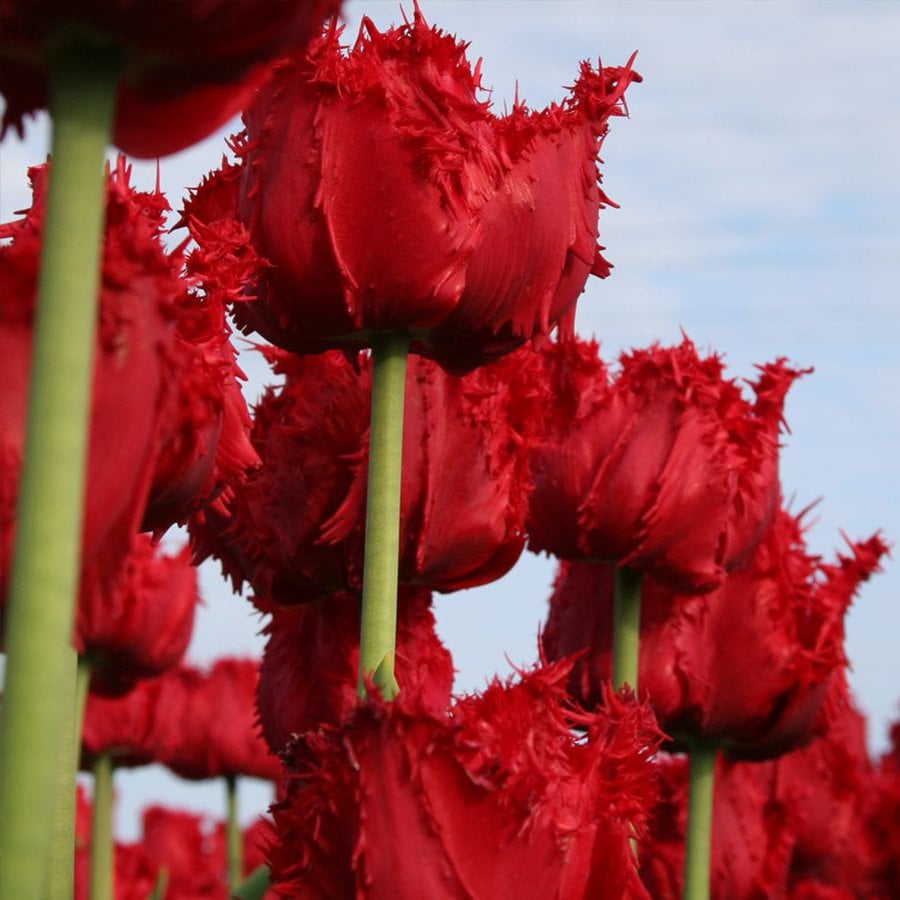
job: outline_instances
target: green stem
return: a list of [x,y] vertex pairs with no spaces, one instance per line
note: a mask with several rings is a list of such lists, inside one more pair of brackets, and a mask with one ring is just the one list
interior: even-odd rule
[[[75,682],[65,681],[65,687],[68,694],[63,714],[65,734],[59,745],[59,756],[56,766],[56,812],[48,873],[47,900],[71,900],[74,890],[75,843],[73,836],[75,817],[76,775],[80,758],[82,725],[91,665],[84,659],[78,659],[76,663],[77,677]],[[65,649],[65,653],[76,654],[70,643]]]
[[399,691],[394,674],[394,658],[396,633],[402,440],[406,365],[410,338],[404,333],[385,333],[374,337],[372,343],[372,388],[370,442],[368,478],[358,692],[361,697],[365,697],[365,678],[370,677],[385,699],[392,699]]
[[89,884],[89,900],[111,900],[113,895],[114,849],[112,826],[113,788],[113,769],[111,753],[105,752],[96,757],[93,767],[94,789],[91,829]]
[[694,743],[689,746],[689,793],[683,890],[682,897],[686,900],[707,900],[710,896],[710,872],[714,777],[717,749],[714,744]]
[[0,723],[0,897],[36,898],[45,896],[55,812],[56,767],[62,741],[68,740],[64,717],[76,676],[74,654],[69,652],[79,576],[83,486],[104,203],[104,153],[110,129],[116,84],[115,69],[107,55],[93,48],[70,47],[55,55],[49,73],[53,165],[49,185],[34,329],[24,455],[19,484],[18,513],[9,586],[5,642],[7,653],[5,698]]
[[638,684],[641,586],[641,575],[623,567],[616,567],[615,574],[613,637],[612,650],[612,680],[614,689],[618,689],[627,683],[636,693]]
[[242,858],[242,836],[238,816],[237,779],[233,776],[227,776],[226,782],[227,816],[226,827],[227,873],[229,890],[232,894],[239,888],[242,882],[243,863]]

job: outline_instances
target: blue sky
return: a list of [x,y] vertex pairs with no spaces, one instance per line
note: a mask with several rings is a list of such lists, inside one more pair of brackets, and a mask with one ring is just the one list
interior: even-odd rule
[[[826,557],[843,544],[840,532],[862,539],[880,527],[891,542],[900,538],[900,303],[896,298],[900,269],[900,176],[895,149],[900,145],[900,5],[883,3],[582,2],[435,0],[421,4],[428,19],[471,42],[469,58],[483,57],[484,80],[499,110],[518,91],[535,108],[562,96],[584,57],[616,66],[636,50],[644,83],[629,89],[630,120],[614,120],[604,148],[604,188],[622,208],[603,212],[600,239],[616,269],[604,283],[593,279],[580,302],[577,328],[599,339],[605,356],[656,340],[676,343],[682,326],[698,345],[724,354],[734,376],[753,377],[753,365],[782,355],[817,371],[796,384],[789,397],[781,476],[797,509],[821,497],[808,543]],[[532,659],[554,568],[548,560],[526,555],[513,572],[496,585],[437,598],[439,629],[456,659],[459,689],[478,689],[491,674]],[[866,585],[847,622],[852,685],[870,720],[870,745],[882,748],[888,719],[897,718],[900,695],[900,567],[888,560],[884,573]],[[229,595],[213,566],[202,575],[207,603],[191,652],[197,662],[222,653],[258,653],[261,645],[245,603]],[[119,830],[132,836],[139,805],[157,798],[220,813],[220,786],[186,786],[158,773],[120,776]],[[24,144],[9,136],[2,145],[0,203],[3,221],[29,201],[23,171],[46,154],[46,122],[31,125]],[[218,163],[223,147],[221,135],[161,163],[162,184],[176,208],[185,189]],[[353,1],[346,6],[350,34],[364,11],[382,26],[399,18],[398,3]],[[258,784],[244,791],[246,813],[263,807],[266,793]],[[152,186],[156,164],[135,166],[137,183]],[[248,360],[257,392],[263,369]]]

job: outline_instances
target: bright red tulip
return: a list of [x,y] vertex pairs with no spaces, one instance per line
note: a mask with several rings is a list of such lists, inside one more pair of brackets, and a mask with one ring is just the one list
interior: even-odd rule
[[[572,717],[563,696],[569,666],[565,664],[524,674],[517,685],[491,684],[483,694],[460,698],[447,714],[428,713],[400,694],[390,706],[377,701],[362,707],[339,728],[326,727],[298,738],[288,755],[294,768],[284,801],[273,808],[277,843],[268,851],[275,889],[294,898],[332,897],[459,898],[533,900],[644,897],[628,841],[643,834],[645,816],[656,794],[651,759],[660,737],[648,709],[610,693],[604,710]],[[587,732],[576,738],[573,725]]]
[[[357,691],[360,621],[359,598],[345,594],[288,609],[275,609],[266,630],[269,636],[261,664],[258,692],[259,717],[264,737],[273,752],[281,751],[292,737],[325,724],[338,726],[358,704]],[[401,691],[416,696],[423,708],[443,712],[449,705],[454,673],[451,657],[435,633],[430,594],[422,589],[400,589],[395,672]]]
[[[774,763],[736,763],[720,757],[716,765],[713,817],[710,884],[713,900],[751,900],[787,897],[788,877],[794,838],[786,808],[770,798]],[[688,769],[686,757],[660,754],[658,762],[662,797],[651,818],[649,838],[640,850],[642,880],[653,900],[680,900],[682,893]]]
[[258,300],[236,309],[238,320],[280,346],[303,352],[366,345],[373,330],[410,329],[417,349],[456,369],[471,368],[570,317],[589,273],[605,276],[610,269],[597,248],[597,212],[610,202],[598,187],[598,153],[610,116],[624,114],[624,90],[640,77],[628,66],[595,71],[585,62],[568,99],[543,111],[531,111],[518,101],[509,116],[495,117],[480,83],[479,66],[473,71],[465,57],[465,44],[428,25],[417,8],[411,21],[381,33],[367,17],[351,50],[341,49],[339,29],[332,28],[306,51],[290,54],[245,113],[246,135],[235,144],[243,160],[240,209],[257,251],[271,263],[257,289]]
[[896,721],[891,730],[891,747],[880,760],[877,769],[872,811],[868,821],[875,844],[883,849],[879,870],[885,888],[890,896],[900,896],[900,721]]
[[[228,517],[209,512],[191,526],[198,557],[216,555],[236,585],[247,580],[258,594],[282,605],[311,601],[343,590],[358,591],[361,577],[367,475],[370,374],[369,359],[361,353],[350,362],[339,352],[303,358],[275,352],[276,369],[287,375],[283,389],[270,391],[256,409],[252,441],[264,464],[236,489]],[[495,580],[508,571],[522,552],[530,476],[526,457],[546,403],[531,351],[525,349],[461,377],[450,376],[429,360],[414,359],[407,379],[400,523],[400,582],[446,592]]]
[[[782,897],[794,900],[888,900],[895,895],[885,877],[885,847],[872,819],[873,806],[884,796],[865,749],[865,721],[851,703],[843,677],[832,679],[819,726],[820,736],[806,746],[768,762],[741,763],[720,759],[716,772],[712,837],[712,895],[715,900],[753,900],[760,897]],[[643,880],[655,900],[678,900],[682,895],[683,846],[687,796],[687,759],[661,754],[659,760],[663,796],[651,819],[650,839],[641,852]]]
[[171,671],[161,678],[154,723],[154,740],[158,761],[182,777],[192,779],[247,776],[277,781],[281,773],[281,763],[269,750],[259,733],[255,701],[258,677],[258,662],[248,659],[218,659],[207,673],[184,665]]
[[[650,698],[662,728],[677,741],[693,739],[716,741],[735,756],[762,758],[777,755],[810,740],[831,677],[846,665],[843,648],[844,616],[857,589],[878,567],[886,546],[878,535],[849,547],[849,555],[839,555],[835,564],[825,564],[805,551],[800,520],[782,511],[777,514],[746,568],[733,572],[716,591],[701,595],[678,595],[660,582],[645,576],[642,591],[639,691]],[[551,660],[587,650],[575,665],[570,687],[574,697],[588,709],[596,703],[611,672],[613,577],[611,568],[589,563],[563,563],[555,587],[549,620],[543,636],[544,649]]]
[[73,32],[118,56],[122,65],[114,127],[114,142],[130,156],[155,157],[181,150],[208,135],[242,108],[269,73],[264,64],[286,50],[300,47],[317,32],[325,16],[338,12],[341,0],[182,0],[158,4],[137,0],[93,0],[75,5],[66,0],[3,0],[0,4],[0,90],[6,101],[2,127],[23,131],[23,118],[47,106],[48,47]]
[[108,697],[92,692],[87,697],[81,736],[81,754],[82,768],[89,770],[97,756],[106,753],[111,755],[117,767],[137,767],[147,765],[157,761],[155,729],[161,684],[161,678],[141,679],[127,692],[119,696]]
[[[172,392],[166,376],[174,348],[173,312],[188,290],[181,276],[181,254],[167,254],[160,243],[166,202],[161,195],[137,193],[128,183],[129,172],[121,158],[109,181],[98,329],[96,339],[82,549],[82,563],[112,583],[144,515],[157,457],[159,424],[168,412]],[[12,239],[0,247],[0,427],[0,574],[0,596],[5,590],[5,577],[9,569],[18,472],[21,461],[35,294],[48,169],[45,165],[29,170],[34,194],[33,205],[20,220],[0,226],[0,237]]]
[[155,550],[148,535],[134,535],[131,549],[115,585],[105,589],[102,579],[89,569],[83,578],[76,616],[76,646],[80,655],[90,662],[93,689],[108,693],[120,693],[129,689],[137,679],[159,675],[179,662],[186,650],[192,634],[195,609],[198,602],[197,573],[191,562],[188,547],[175,556],[164,556]]
[[730,570],[747,558],[773,515],[779,494],[778,443],[785,393],[801,372],[787,366],[783,360],[760,367],[753,404],[747,401],[734,381],[725,379],[719,356],[700,357],[687,337],[679,347],[665,348],[656,346],[622,355],[614,378],[598,356],[596,343],[569,340],[546,346],[542,355],[553,401],[549,408],[547,436],[531,455],[535,484],[529,515],[529,548],[564,558],[613,563],[665,580],[681,591],[700,591],[715,588]]
[[[238,376],[223,305],[243,277],[240,263],[226,260],[204,272],[186,276],[183,250],[166,251],[162,240],[167,202],[159,192],[139,193],[129,183],[130,171],[121,156],[109,179],[99,318],[95,349],[82,551],[83,594],[113,589],[137,531],[162,530],[211,504],[224,513],[231,488],[259,461],[249,442],[249,417],[237,383]],[[48,169],[41,165],[30,170],[35,200],[23,219],[0,226],[0,237],[12,239],[0,247],[0,377],[4,386],[0,401],[0,601],[2,605],[11,550],[18,472],[21,461],[35,296]]]

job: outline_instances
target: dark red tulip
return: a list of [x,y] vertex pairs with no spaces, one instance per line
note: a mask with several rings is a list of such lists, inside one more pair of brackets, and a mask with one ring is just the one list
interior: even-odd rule
[[[236,489],[228,517],[209,512],[191,526],[198,556],[217,555],[235,584],[248,581],[257,593],[281,605],[306,602],[344,590],[358,591],[362,564],[371,381],[368,357],[360,353],[351,363],[339,352],[301,358],[275,352],[276,368],[287,376],[284,388],[270,391],[256,410],[252,440],[264,464]],[[411,364],[406,390],[400,535],[400,582],[445,591],[487,583],[507,572],[522,552],[530,477],[526,458],[546,404],[532,351],[525,349],[461,377],[450,376],[432,362],[418,358]]]
[[868,821],[878,790],[874,769],[867,752],[865,718],[854,706],[842,673],[831,680],[828,695],[820,717],[821,736],[805,747],[779,758],[774,765],[773,795],[787,810],[791,820],[794,836],[790,875],[792,898],[825,896],[828,889],[849,898],[889,898],[890,892],[884,891],[879,865],[882,847],[870,830]]
[[[150,806],[142,812],[142,836],[135,844],[116,843],[114,853],[115,900],[145,900],[152,896],[161,876],[166,886],[163,896],[172,900],[223,900],[227,895],[226,872],[225,823],[213,823],[203,816],[160,806]],[[79,785],[76,836],[75,900],[88,900],[88,884],[91,808]],[[258,845],[271,837],[271,822],[260,818],[242,832],[244,872],[247,876],[264,861]]]
[[[713,816],[710,885],[713,900],[752,900],[787,896],[788,876],[794,839],[788,811],[771,797],[774,763],[735,763],[720,756],[716,768]],[[650,819],[650,837],[640,849],[641,877],[653,900],[680,900],[682,893],[688,769],[686,757],[660,754],[658,761],[661,789],[661,798]]]
[[[268,858],[276,890],[296,898],[346,897],[441,898],[572,898],[645,897],[636,875],[629,839],[643,834],[645,816],[656,794],[651,759],[660,737],[648,709],[610,693],[605,709],[572,718],[563,698],[569,666],[565,664],[524,674],[517,685],[491,684],[484,693],[459,699],[448,714],[436,715],[406,702],[403,691],[390,706],[376,701],[360,708],[341,728],[325,727],[297,740],[287,755],[294,769],[284,801],[273,808],[277,840]],[[572,733],[573,724],[585,730],[580,738]]]
[[871,813],[869,819],[870,832],[876,845],[882,849],[879,865],[879,873],[888,896],[900,896],[900,721],[896,721],[891,730],[891,746],[878,763]]
[[[345,594],[288,609],[275,609],[266,630],[269,636],[261,664],[258,692],[258,709],[263,735],[273,752],[281,751],[292,737],[325,724],[338,726],[357,705],[360,616],[358,597]],[[451,657],[435,633],[430,594],[422,589],[400,589],[395,672],[401,691],[416,696],[423,708],[442,712],[449,705],[454,673]]]
[[457,369],[471,368],[570,317],[589,274],[609,274],[597,244],[597,214],[609,202],[598,186],[598,152],[610,116],[624,114],[623,92],[640,78],[628,66],[595,71],[585,62],[568,99],[537,112],[517,102],[509,116],[496,117],[480,84],[479,66],[473,71],[465,57],[466,45],[428,25],[417,8],[411,21],[381,33],[367,17],[351,50],[341,49],[339,29],[332,28],[306,51],[290,54],[245,114],[246,134],[236,145],[243,159],[240,210],[258,252],[272,264],[260,282],[257,301],[239,306],[237,318],[279,346],[303,352],[366,345],[373,330],[408,329],[414,333],[416,348]]
[[83,578],[76,616],[76,649],[91,664],[93,689],[106,693],[121,693],[129,689],[136,680],[160,674],[178,663],[186,650],[192,634],[195,608],[198,602],[197,573],[191,562],[188,547],[173,557],[156,552],[148,535],[134,535],[131,550],[113,587],[105,588],[102,579],[89,569]]
[[157,761],[155,729],[161,684],[161,678],[141,679],[127,692],[119,696],[108,697],[90,691],[87,698],[81,737],[81,752],[82,768],[90,770],[96,757],[105,753],[111,755],[116,766],[140,767]]
[[[157,435],[161,418],[167,415],[172,391],[166,377],[174,346],[173,312],[188,290],[180,274],[182,263],[180,253],[169,254],[162,248],[161,235],[166,204],[161,195],[137,193],[128,183],[129,172],[121,158],[110,179],[107,191],[107,223],[104,246],[98,328],[96,336],[82,550],[83,565],[113,581],[144,514],[158,452]],[[34,195],[33,204],[22,219],[0,226],[0,237],[12,239],[0,247],[0,415],[0,569],[3,593],[10,558],[17,479],[21,460],[35,293],[46,192],[47,166],[29,169]]]
[[[236,380],[240,376],[222,306],[242,277],[241,264],[224,261],[202,273],[185,276],[183,250],[165,251],[162,240],[167,202],[159,192],[139,193],[129,183],[130,171],[121,156],[109,179],[99,318],[95,350],[83,540],[83,595],[115,590],[120,568],[139,529],[161,531],[210,504],[224,512],[231,489],[259,461],[249,442],[249,417]],[[30,170],[35,201],[22,219],[0,226],[0,236],[12,241],[0,247],[0,375],[4,383],[0,408],[0,606],[10,557],[17,481],[22,451],[34,304],[48,169],[45,165]]]
[[271,754],[259,733],[255,701],[258,677],[258,662],[248,659],[218,659],[208,672],[185,666],[171,670],[161,678],[154,723],[154,740],[158,760],[181,777],[192,779],[247,776],[277,781],[281,772],[279,760]]
[[23,117],[47,107],[47,48],[75,34],[98,48],[111,50],[122,63],[114,125],[114,143],[131,156],[152,157],[175,152],[204,138],[240,110],[269,73],[263,64],[290,48],[302,47],[319,29],[324,18],[338,11],[340,0],[189,0],[160,4],[136,0],[92,0],[74,5],[68,0],[3,0],[0,4],[0,89],[6,101],[2,127],[23,131]]
[[174,523],[184,524],[191,515],[211,503],[224,512],[234,486],[259,464],[259,459],[250,442],[251,421],[237,380],[245,378],[236,364],[236,351],[229,339],[230,332],[218,288],[211,277],[203,281],[204,295],[188,294],[178,307],[173,352],[168,377],[172,399],[168,416],[160,423],[157,438],[159,447],[148,504],[141,527],[146,530],[164,531]]
[[[800,520],[782,511],[777,514],[746,568],[733,572],[716,591],[701,595],[680,595],[645,575],[642,592],[639,682],[641,695],[648,694],[663,729],[677,740],[699,739],[717,742],[734,755],[761,758],[778,755],[811,739],[831,676],[846,666],[843,647],[844,616],[859,585],[875,572],[887,548],[878,535],[850,547],[834,564],[825,564],[805,551]],[[545,651],[552,660],[586,649],[575,665],[571,685],[572,694],[589,709],[596,702],[611,671],[610,651],[613,601],[612,568],[588,563],[563,563],[555,587],[549,620],[543,638]]]
[[747,401],[734,381],[725,379],[719,356],[700,357],[688,338],[672,349],[656,346],[622,355],[614,377],[597,355],[597,344],[572,339],[544,347],[544,366],[554,400],[549,409],[548,435],[531,456],[535,482],[529,517],[529,548],[564,558],[615,563],[666,581],[679,590],[700,591],[715,588],[730,570],[747,558],[773,515],[779,494],[777,471],[778,443],[785,394],[800,371],[788,367],[783,360],[760,367],[753,404]]
[[[804,747],[769,762],[731,762],[721,758],[716,773],[712,835],[712,895],[715,900],[753,900],[760,897],[782,897],[795,900],[888,900],[895,895],[884,877],[885,847],[871,820],[873,808],[883,795],[865,748],[865,721],[850,701],[844,677],[833,678],[820,717],[820,736]],[[687,759],[662,754],[659,760],[663,796],[651,819],[651,837],[641,854],[641,877],[655,900],[678,900],[681,896],[687,781]]]

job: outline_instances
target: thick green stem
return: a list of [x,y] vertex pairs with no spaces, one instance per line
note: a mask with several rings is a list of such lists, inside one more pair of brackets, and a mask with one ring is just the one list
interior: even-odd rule
[[710,866],[715,763],[717,751],[716,746],[711,744],[698,743],[689,745],[689,794],[683,890],[683,900],[707,900],[710,896]]
[[79,574],[82,504],[92,357],[95,329],[104,202],[104,154],[110,127],[116,83],[115,67],[105,52],[71,46],[55,55],[49,76],[53,163],[47,203],[34,330],[24,456],[19,485],[18,512],[9,588],[5,641],[7,653],[6,681],[0,735],[0,896],[38,900],[45,896],[56,803],[56,767],[61,745],[72,733],[64,726],[76,676],[74,653],[69,652]]
[[370,447],[368,478],[358,694],[365,697],[365,679],[370,677],[385,699],[392,699],[398,692],[394,671],[397,605],[402,440],[406,366],[410,338],[402,332],[376,335],[372,343],[372,385]]
[[623,567],[617,567],[615,571],[614,616],[612,654],[612,680],[614,689],[618,689],[627,683],[636,693],[638,686],[641,586],[641,575]]
[[226,781],[227,818],[226,827],[227,873],[229,890],[232,894],[241,886],[243,869],[242,850],[242,836],[238,816],[237,779],[233,776],[228,776]]
[[[65,734],[59,745],[59,755],[56,768],[56,811],[46,894],[47,900],[71,900],[74,890],[74,863],[75,843],[73,836],[75,817],[76,774],[80,758],[82,724],[90,673],[90,665],[85,659],[77,659],[77,678],[75,683],[66,681],[65,686],[72,698],[67,697],[63,714]],[[65,649],[66,653],[76,654],[70,643]]]
[[89,900],[111,900],[113,894],[114,850],[112,822],[113,802],[113,771],[112,758],[109,753],[101,753],[96,759],[93,766],[94,788],[91,828],[89,886]]

